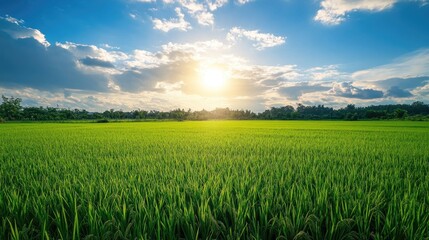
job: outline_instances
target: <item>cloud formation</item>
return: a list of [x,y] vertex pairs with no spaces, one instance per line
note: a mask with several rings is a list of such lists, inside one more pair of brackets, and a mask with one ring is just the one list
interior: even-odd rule
[[111,62],[102,60],[97,58],[88,57],[84,57],[86,58],[80,59],[80,61],[81,63],[87,66],[94,67],[110,68],[114,68],[114,66]]
[[[214,12],[220,8],[228,4],[232,0],[158,0],[158,2],[168,5],[176,6],[175,9],[178,18],[170,19],[169,20],[165,19],[153,18],[152,21],[154,25],[154,29],[157,29],[162,31],[167,32],[173,29],[178,29],[184,31],[188,30],[192,28],[189,22],[185,21],[185,16],[182,12],[183,9],[190,17],[196,20],[199,25],[206,26],[213,26],[215,23],[215,19]],[[236,0],[235,2],[239,5],[243,5],[250,2],[252,0]],[[135,2],[152,3],[156,3],[156,0],[134,0]],[[131,18],[135,19],[137,15],[130,13]]]
[[258,50],[264,50],[262,49],[278,46],[283,44],[286,42],[286,38],[281,36],[276,36],[272,34],[268,33],[260,33],[259,30],[246,30],[241,28],[235,27],[231,29],[227,35],[227,40],[233,44],[240,40],[241,38],[245,38],[255,43],[252,45]]
[[363,89],[356,87],[350,82],[344,82],[340,83],[335,83],[329,93],[335,96],[343,97],[347,98],[368,99],[372,99],[381,98],[385,95],[384,94],[383,92],[379,90],[369,89]]
[[253,0],[238,0],[236,1],[240,4],[245,4],[250,2]]
[[[224,3],[216,1],[214,2],[201,2],[194,0],[163,0],[164,3],[169,4],[176,4],[180,6],[182,8],[186,10],[189,15],[196,19],[199,24],[205,26],[209,26],[214,24],[214,16],[212,12],[213,11],[217,9],[219,7],[223,6]],[[211,6],[213,10],[210,9],[210,5]]]
[[[343,22],[347,19],[347,14],[353,12],[359,11],[378,12],[386,10],[391,8],[401,0],[323,0],[320,4],[320,8],[317,13],[313,19],[327,25],[337,25]],[[427,0],[403,0],[406,1],[413,2],[417,2],[423,4],[427,4]]]
[[359,71],[352,74],[353,79],[357,81],[364,81],[369,84],[372,81],[376,81],[381,79],[398,78],[405,78],[421,76],[429,76],[429,49],[427,48],[425,49],[421,49],[396,59],[391,63],[376,67]]
[[7,33],[12,37],[16,39],[23,39],[32,38],[39,42],[41,44],[46,47],[50,47],[50,43],[46,40],[45,35],[40,32],[39,30],[31,28],[26,27],[26,28],[21,27],[21,26],[24,22],[23,20],[19,20],[10,16],[6,16],[5,18],[1,17],[0,18],[0,27],[1,31]]
[[170,30],[177,29],[182,31],[186,31],[192,28],[190,24],[190,23],[185,20],[185,15],[182,13],[180,8],[176,8],[175,11],[177,15],[177,18],[173,18],[168,20],[166,19],[158,19],[156,18],[152,19],[154,29],[163,31],[164,32],[169,32]]
[[398,98],[405,98],[412,97],[413,95],[413,94],[406,90],[399,88],[401,87],[395,86],[391,86],[387,91],[385,96],[389,97]]
[[[109,91],[107,84],[108,80],[105,75],[80,71],[77,66],[76,61],[72,54],[60,47],[53,45],[47,45],[39,40],[37,34],[24,38],[15,36],[25,36],[20,31],[26,34],[30,32],[37,32],[0,18],[0,45],[2,49],[2,54],[0,54],[0,84],[4,86],[13,87],[29,87],[48,90],[53,89],[69,88],[99,91]],[[3,29],[8,29],[15,29],[12,33]]]
[[[280,41],[276,36],[238,28],[230,34],[236,39],[228,41],[211,40],[188,43],[176,43],[172,42],[159,46],[157,51],[136,49],[127,53],[109,46],[102,47],[70,42],[51,44],[47,45],[37,32],[45,36],[38,30],[25,27],[22,21],[11,18],[0,18],[0,46],[2,50],[0,57],[0,94],[11,95],[24,98],[24,103],[31,105],[57,106],[75,108],[85,108],[91,111],[112,108],[128,110],[137,108],[167,110],[178,107],[189,107],[196,109],[220,107],[247,108],[257,111],[273,106],[301,103],[308,104],[323,104],[329,106],[342,106],[346,103],[365,104],[385,102],[396,102],[420,100],[429,102],[429,49],[423,49],[409,54],[384,65],[351,73],[342,72],[337,65],[322,66],[302,69],[295,65],[281,65],[277,66],[252,64],[248,60],[231,54],[231,41],[238,41],[242,38],[253,40],[255,47],[262,49]],[[214,67],[227,71],[230,78],[222,91],[213,91],[202,86],[200,71]]]
[[211,10],[209,11],[214,11],[221,7],[222,7],[228,3],[228,0],[207,0],[208,8]]

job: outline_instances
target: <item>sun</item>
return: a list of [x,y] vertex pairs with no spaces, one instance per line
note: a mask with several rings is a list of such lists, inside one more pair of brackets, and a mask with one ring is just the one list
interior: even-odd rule
[[223,88],[230,77],[228,71],[219,67],[215,67],[209,66],[211,67],[205,67],[201,68],[199,72],[200,74],[200,79],[203,86],[208,89],[213,90],[219,90]]

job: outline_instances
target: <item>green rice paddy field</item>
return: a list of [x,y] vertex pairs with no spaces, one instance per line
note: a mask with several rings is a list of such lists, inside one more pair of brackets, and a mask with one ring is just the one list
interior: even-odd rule
[[399,121],[381,122],[279,121],[206,121],[202,122],[139,122],[98,124],[94,123],[0,123],[0,239],[408,239],[429,239],[429,123]]

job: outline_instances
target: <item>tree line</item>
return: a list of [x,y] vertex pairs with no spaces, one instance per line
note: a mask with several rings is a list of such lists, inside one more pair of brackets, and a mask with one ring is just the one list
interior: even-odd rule
[[350,104],[343,108],[336,109],[322,105],[314,106],[307,106],[300,104],[295,107],[291,106],[273,107],[260,113],[255,113],[249,110],[234,110],[227,108],[217,108],[211,111],[204,110],[196,111],[181,109],[175,109],[170,111],[142,110],[125,111],[112,109],[101,112],[92,112],[82,109],[71,109],[48,107],[24,107],[21,105],[22,101],[20,98],[8,97],[2,96],[2,102],[0,105],[0,121],[49,121],[72,120],[96,120],[103,121],[127,119],[145,120],[160,120],[164,119],[177,120],[202,120],[221,119],[244,120],[342,120],[395,119],[424,120],[429,120],[429,105],[419,101],[409,104],[395,104],[360,107]]

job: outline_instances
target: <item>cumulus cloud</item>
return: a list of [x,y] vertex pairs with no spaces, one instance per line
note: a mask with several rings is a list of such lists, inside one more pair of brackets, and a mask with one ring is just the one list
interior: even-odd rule
[[[157,52],[151,52],[143,50],[135,50],[130,54],[126,54],[122,52],[113,50],[108,50],[91,45],[79,44],[67,42],[57,44],[48,48],[48,52],[52,49],[59,51],[68,56],[69,64],[64,64],[62,67],[75,69],[77,73],[84,74],[93,74],[104,79],[104,87],[111,90],[136,93],[143,92],[164,92],[167,90],[179,90],[190,94],[203,95],[204,93],[197,85],[199,76],[197,70],[201,64],[208,52],[214,52],[229,48],[221,42],[214,40],[209,41],[182,44],[170,43],[161,46],[161,50]],[[55,81],[56,76],[51,77],[47,74],[46,79],[50,79],[54,82],[58,84],[57,88],[76,88],[62,81]],[[34,81],[34,77],[29,77],[28,81]],[[30,84],[25,86],[39,87]],[[46,58],[42,63],[50,58]],[[81,89],[87,89],[82,86]],[[85,78],[81,77],[77,80]]]
[[335,96],[343,97],[347,98],[368,99],[372,99],[381,98],[385,95],[382,91],[371,89],[363,89],[356,87],[350,82],[344,82],[340,83],[334,83],[334,84],[332,88],[329,92],[331,94]]
[[[345,21],[348,13],[360,11],[377,12],[383,11],[391,8],[401,0],[323,0],[320,4],[320,8],[317,13],[313,19],[327,25],[337,25]],[[426,0],[403,0],[410,2],[416,2],[425,5],[429,2]]]
[[[301,102],[313,103],[324,102],[316,99],[324,99],[326,103],[330,103],[334,106],[334,102],[338,102],[338,98],[342,99],[347,102],[347,99],[352,99],[356,103],[363,101],[368,104],[391,103],[402,101],[401,99],[428,101],[429,97],[428,91],[429,85],[428,62],[429,51],[426,48],[406,55],[395,60],[391,63],[369,69],[359,71],[352,73],[343,73],[338,71],[335,66],[318,67],[306,70],[299,75],[298,79],[304,79],[305,84],[299,82],[286,84],[286,91],[293,89],[288,93]],[[313,86],[319,84],[324,87],[332,86],[329,91],[324,91],[306,92],[299,89],[306,89],[306,85],[311,83]],[[323,79],[318,77],[323,75]],[[280,87],[279,91],[284,90]],[[305,79],[312,79],[309,81]],[[298,94],[293,93],[298,92]]]
[[201,55],[205,54],[209,52],[213,52],[226,50],[229,48],[225,44],[217,40],[210,40],[208,41],[200,41],[192,43],[186,43],[182,44],[174,43],[170,42],[161,46],[163,52],[167,53],[172,56],[179,56],[184,53],[188,54],[192,54],[199,57],[203,57]]
[[120,48],[121,47],[112,46],[106,43],[105,44],[101,44],[100,46],[105,49],[114,50],[119,50]]
[[388,64],[364,70],[358,71],[352,74],[352,76],[355,81],[366,82],[376,81],[384,79],[395,78],[406,78],[422,76],[429,76],[429,49],[426,48],[416,51],[394,60],[393,62]]
[[240,67],[235,70],[235,75],[241,78],[246,79],[250,81],[254,80],[255,81],[263,86],[270,88],[274,88],[280,86],[285,82],[290,81],[297,81],[302,75],[299,69],[297,69],[295,65],[270,66],[258,65],[240,65]]
[[156,18],[152,19],[154,29],[163,31],[164,32],[168,32],[174,29],[177,29],[181,31],[186,31],[192,28],[189,22],[186,21],[185,18],[184,14],[182,13],[180,8],[176,8],[175,11],[177,15],[177,18],[173,18],[168,20],[166,19],[158,19]]
[[128,60],[126,61],[125,62],[126,67],[132,69],[136,69],[141,68],[139,69],[150,68],[154,68],[158,66],[162,63],[164,63],[169,60],[165,58],[161,58],[154,53],[148,51],[142,50],[134,50],[132,54],[130,55]]
[[237,0],[237,3],[242,4],[242,5],[248,3],[252,1],[253,0]]
[[[197,21],[197,23],[203,26],[211,26],[215,24],[215,20],[214,13],[215,11],[229,3],[229,0],[159,0],[159,2],[170,5],[174,5],[178,6],[186,12],[186,13]],[[191,28],[184,28],[188,27],[182,19],[178,13],[179,17],[180,18],[168,20],[164,19],[163,20],[155,18],[153,23],[158,27],[155,29],[163,29],[167,32],[168,26],[181,26],[179,27],[175,27],[182,30],[186,29],[187,30]],[[252,0],[236,0],[235,2],[240,5],[243,5],[250,2]],[[137,2],[156,2],[156,0],[134,0]],[[130,15],[134,20],[136,16],[133,13],[133,15]]]
[[331,89],[331,87],[322,85],[323,84],[318,83],[314,84],[307,82],[299,82],[301,83],[296,83],[283,86],[278,89],[279,93],[287,98],[291,100],[297,100],[303,95],[307,93],[322,92],[327,91]]
[[72,54],[72,55],[78,59],[86,58],[87,57],[96,58],[105,61],[116,63],[123,61],[129,58],[129,56],[122,52],[115,49],[107,49],[99,47],[93,45],[81,44],[70,42],[63,43],[56,43],[55,46],[66,50]]
[[268,33],[260,33],[259,30],[246,30],[241,28],[235,27],[231,29],[227,35],[227,40],[232,43],[235,43],[242,38],[245,38],[255,43],[252,45],[257,48],[259,50],[264,50],[262,49],[278,46],[284,44],[286,40],[286,38],[281,36],[276,36],[272,34]]
[[197,74],[195,73],[196,67],[196,63],[194,62],[177,61],[177,62],[165,64],[159,66],[155,68],[134,70],[129,70],[122,73],[114,76],[115,81],[122,91],[130,92],[155,91],[165,91],[159,83],[180,83],[184,83],[187,85],[192,85],[195,81]]
[[307,78],[316,80],[317,81],[331,81],[334,79],[338,81],[339,80],[347,79],[348,78],[347,74],[342,72],[338,69],[338,65],[327,65],[329,66],[315,67],[311,68],[305,71]]
[[94,67],[110,68],[114,68],[114,66],[111,62],[102,60],[100,59],[89,57],[85,57],[87,58],[80,59],[80,62],[85,65],[87,66]]
[[429,76],[425,76],[421,77],[401,78],[393,78],[382,80],[375,81],[371,82],[373,86],[378,87],[383,89],[387,89],[392,87],[396,87],[409,90],[414,89],[418,87],[421,87],[429,83]]
[[21,87],[25,86],[40,89],[51,90],[65,88],[86,89],[100,91],[108,91],[107,83],[108,81],[107,77],[101,74],[93,74],[80,71],[77,67],[76,60],[72,54],[61,47],[53,46],[47,46],[35,38],[31,37],[25,38],[16,38],[16,36],[23,36],[20,31],[27,33],[31,30],[11,22],[4,19],[0,19],[0,29],[11,29],[9,25],[15,25],[13,34],[7,31],[0,31],[0,45],[2,49],[2,54],[0,54],[0,84],[4,86],[13,87]]
[[[268,66],[251,64],[245,59],[232,55],[230,51],[231,42],[215,40],[186,43],[168,43],[160,46],[158,51],[150,51],[138,49],[125,53],[116,48],[105,45],[98,46],[68,42],[47,45],[30,34],[25,36],[21,32],[27,33],[36,32],[23,26],[21,20],[1,18],[0,23],[0,46],[2,50],[0,57],[0,93],[24,98],[26,104],[47,106],[76,107],[99,111],[108,108],[136,109],[137,108],[166,110],[178,107],[189,107],[196,109],[215,107],[249,108],[253,110],[299,102],[307,104],[324,104],[330,106],[342,106],[346,103],[373,103],[389,101],[393,102],[419,100],[429,100],[428,50],[423,49],[397,59],[385,65],[351,73],[341,72],[338,65],[332,65],[302,69],[295,65]],[[222,91],[212,91],[202,86],[200,71],[210,67],[214,67],[225,70],[230,77]],[[243,38],[261,41],[261,46],[273,45],[265,41],[262,33],[239,29],[233,42]],[[13,33],[3,30],[14,29]]]
[[[154,53],[145,51],[135,50],[133,56],[129,56],[132,61],[126,61],[130,69],[119,74],[113,76],[115,83],[119,86],[122,91],[134,92],[151,91],[164,92],[170,90],[177,90],[189,95],[206,96],[212,97],[216,96],[231,97],[246,96],[250,94],[260,94],[265,87],[257,82],[263,80],[263,74],[257,77],[248,78],[252,75],[248,72],[242,64],[242,60],[219,53],[227,50],[229,48],[215,39],[211,41],[199,42],[183,44],[169,43],[162,46],[161,51]],[[220,92],[211,91],[204,86],[200,80],[200,71],[212,67],[216,67],[231,72],[231,77],[226,83],[228,86]],[[225,62],[229,63],[227,66]]]
[[228,3],[228,0],[206,0],[208,6],[210,10],[210,11],[214,11]]
[[358,85],[368,86],[379,89],[385,91],[385,97],[401,98],[405,98],[415,96],[411,92],[423,87],[429,84],[429,76],[425,76],[421,77],[401,78],[393,78],[381,80],[371,81],[369,85],[368,82],[362,82],[356,81],[355,83]]
[[[197,21],[200,25],[209,26],[214,24],[214,16],[212,12],[213,11],[220,7],[224,5],[223,1],[214,1],[200,2],[196,0],[161,0],[166,4],[176,4],[180,6],[181,8],[185,9],[188,14],[197,20]],[[213,10],[209,9],[212,8]]]
[[46,47],[50,47],[50,43],[46,40],[45,35],[40,32],[39,30],[21,26],[24,22],[23,20],[19,20],[10,16],[6,16],[4,19],[4,17],[0,17],[0,30],[8,34],[12,37],[16,39],[21,39],[32,38],[39,42],[41,44]]
[[[224,6],[230,2],[230,0],[158,0],[158,1],[168,5],[176,6],[176,12],[179,18],[168,19],[170,20],[157,18],[151,19],[154,25],[154,29],[156,29],[167,32],[173,29],[178,29],[184,31],[188,30],[192,28],[189,22],[185,21],[184,18],[183,12],[177,13],[177,7],[184,10],[186,14],[187,14],[197,21],[197,23],[203,26],[213,26],[215,23],[215,19],[214,12],[220,8]],[[251,0],[234,0],[239,5],[243,5],[247,3],[251,2]],[[157,2],[156,0],[131,0],[135,2],[152,3]],[[129,16],[133,19],[137,18],[137,14],[130,13]]]
[[413,90],[413,94],[421,97],[418,98],[422,101],[426,101],[429,100],[429,84],[424,85],[426,86],[415,88],[417,89]]
[[429,97],[417,91],[417,89],[422,88],[427,85],[429,85],[429,49],[421,49],[394,60],[392,63],[364,70],[358,71],[352,74],[351,75],[351,79],[357,87],[381,89],[386,92],[386,97],[395,97],[399,98],[410,97],[413,92],[416,91],[416,95],[423,97]]
[[402,89],[401,88],[397,86],[392,86],[394,87],[391,87],[387,90],[386,95],[387,97],[402,98],[412,97],[413,95],[413,94],[406,90]]

